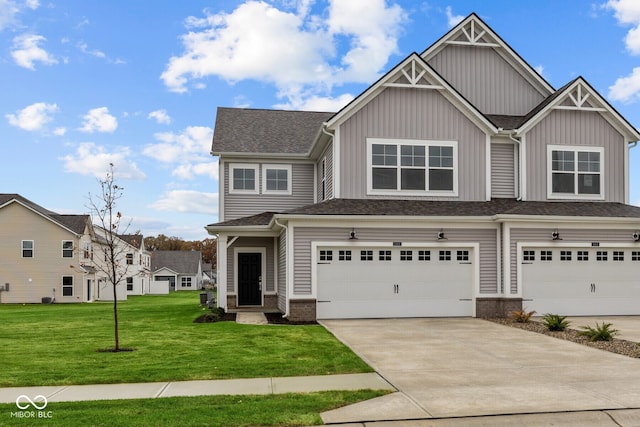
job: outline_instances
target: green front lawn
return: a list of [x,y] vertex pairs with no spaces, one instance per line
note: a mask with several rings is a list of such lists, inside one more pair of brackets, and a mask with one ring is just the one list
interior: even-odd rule
[[298,426],[322,424],[319,413],[350,404],[384,395],[385,391],[362,390],[364,391],[338,391],[303,394],[289,394],[258,396],[217,396],[183,397],[151,399],[49,403],[42,415],[50,417],[45,419],[12,417],[10,413],[19,411],[14,404],[0,404],[0,425],[23,426],[128,426],[210,426],[214,427],[251,426]]
[[134,352],[104,353],[95,350],[113,347],[112,303],[33,305],[0,305],[0,337],[2,360],[0,372],[0,387],[43,385],[144,382],[313,375],[371,372],[370,368],[322,327],[318,325],[302,326],[254,326],[225,322],[197,324],[192,321],[202,313],[198,292],[179,292],[164,296],[134,296],[119,304],[120,346],[136,348]]

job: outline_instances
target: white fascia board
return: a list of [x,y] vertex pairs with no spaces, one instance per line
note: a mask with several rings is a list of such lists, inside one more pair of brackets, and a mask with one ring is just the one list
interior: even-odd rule
[[549,223],[557,224],[562,223],[562,228],[584,228],[585,225],[594,225],[606,229],[627,228],[631,225],[640,226],[640,218],[612,217],[588,217],[566,216],[544,216],[522,215],[497,215],[496,219],[502,222],[509,223],[513,228],[517,223],[519,228],[546,228],[550,227]]
[[446,223],[448,228],[480,228],[493,229],[498,228],[493,217],[462,217],[440,216],[428,217],[406,216],[373,216],[323,215],[312,216],[310,215],[286,215],[282,219],[288,219],[289,225],[294,224],[298,227],[304,226],[309,227],[338,228],[359,228],[383,226],[389,228],[408,228],[423,227],[426,225],[432,225],[437,228],[441,226]]
[[268,226],[244,226],[222,227],[217,228],[208,226],[204,228],[208,231],[210,235],[214,235],[219,234],[223,232],[227,234],[231,234],[234,236],[244,237],[248,236],[257,237],[272,237],[280,235],[278,230],[274,230]]

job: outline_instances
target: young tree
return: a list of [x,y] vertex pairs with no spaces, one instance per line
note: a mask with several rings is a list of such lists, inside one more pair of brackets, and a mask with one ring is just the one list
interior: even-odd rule
[[117,202],[123,195],[123,187],[116,184],[114,177],[114,165],[110,162],[108,171],[104,180],[98,180],[100,187],[100,194],[93,196],[89,192],[89,208],[94,221],[96,237],[99,244],[101,256],[95,264],[95,268],[106,276],[108,282],[112,285],[113,295],[114,336],[115,340],[114,352],[120,351],[117,294],[117,286],[126,280],[129,266],[126,261],[127,248],[119,236],[127,233],[130,223],[123,224],[122,214],[116,208]]

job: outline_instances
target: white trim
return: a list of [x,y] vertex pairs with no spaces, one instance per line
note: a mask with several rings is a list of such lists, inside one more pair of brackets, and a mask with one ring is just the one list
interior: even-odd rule
[[[21,259],[34,259],[35,257],[35,242],[34,240],[24,239],[26,240],[21,240],[21,250],[20,248]],[[30,249],[25,249],[24,246],[24,242],[31,242],[31,256],[29,257],[25,257],[24,255],[24,251]]]
[[527,148],[526,139],[526,135],[522,135],[519,147],[519,157],[520,161],[519,170],[519,177],[520,191],[519,195],[521,200],[526,201],[527,199],[527,155],[526,146]]
[[[236,307],[240,308],[238,293],[238,265],[239,267],[238,256],[241,253],[261,253],[261,280],[262,282],[260,291],[261,295],[261,303],[259,306],[264,306],[264,299],[267,274],[267,268],[266,255],[267,251],[265,247],[233,247],[234,267],[234,275],[233,292],[232,294],[236,296]],[[244,305],[241,307],[254,307],[249,305]]]
[[[218,222],[223,222],[224,220],[225,194],[225,188],[224,190],[225,182],[225,168],[226,162],[219,156],[218,187]],[[229,177],[228,187],[230,190],[231,186],[230,179]]]
[[[366,138],[366,144],[367,186],[367,195],[404,196],[439,196],[458,197],[458,141],[444,140],[422,140],[391,138]],[[374,144],[387,145],[395,145],[397,148],[397,160],[395,168],[397,175],[397,190],[386,189],[382,190],[373,188],[373,180],[372,147]],[[400,163],[400,145],[411,146],[421,146],[425,148],[425,164],[423,168],[425,172],[425,190],[404,190],[400,189],[401,183],[401,171],[403,167]],[[430,169],[429,162],[429,148],[434,146],[443,147],[452,147],[453,151],[453,165],[452,190],[429,190],[429,173]]]
[[[60,291],[60,298],[65,298],[74,297],[75,295],[75,279],[74,275],[62,275],[61,277],[60,286],[61,284]],[[66,277],[70,277],[71,279],[71,290],[72,294],[70,295],[64,295],[64,287],[65,289],[64,282],[64,278]]]
[[333,198],[341,198],[341,183],[340,164],[341,160],[340,151],[340,147],[341,143],[340,138],[340,128],[339,126],[334,130],[333,145]]
[[[229,194],[259,194],[259,164],[255,163],[229,163]],[[235,169],[252,169],[255,171],[254,182],[254,190],[245,190],[239,189],[237,190],[233,188],[233,173]]]
[[630,170],[630,147],[626,140],[625,140],[623,136],[623,141],[625,146],[623,154],[624,160],[623,159],[624,189],[624,204],[630,204],[630,182],[629,178]]
[[[267,292],[265,286],[265,295],[277,295],[278,287],[278,271],[279,271],[278,267],[279,259],[278,242],[278,238],[274,237],[273,240],[273,291]],[[276,304],[277,307],[277,301]]]
[[227,309],[227,243],[227,235],[220,233],[217,238],[217,277],[218,301],[217,305],[222,308]]
[[491,161],[492,152],[491,147],[491,136],[487,133],[485,136],[485,200],[490,202],[492,194],[492,183],[491,176],[492,172]]
[[[269,195],[267,194],[282,195],[292,195],[292,164],[280,164],[262,163],[262,194]],[[267,169],[278,170],[287,170],[287,190],[267,190]]]
[[[547,199],[576,200],[605,200],[605,168],[604,147],[565,145],[547,145],[547,171],[546,175],[547,183]],[[574,194],[564,193],[552,193],[552,177],[553,173],[552,166],[552,155],[553,151],[570,151],[574,153],[574,171],[570,172],[574,175]],[[578,169],[578,152],[596,152],[600,154],[599,169],[598,173],[600,180],[600,194],[579,194],[578,189],[579,185],[578,180],[580,173]],[[590,174],[596,175],[595,172]]]
[[510,224],[504,223],[504,227],[502,237],[503,259],[502,272],[503,270],[504,294],[505,297],[516,297],[518,291],[516,288],[516,294],[511,294],[511,277],[510,273],[511,265],[511,255],[510,251],[511,235],[511,229]]
[[[394,242],[384,241],[319,241],[315,240],[311,242],[311,293],[300,295],[296,298],[287,298],[290,299],[317,299],[317,259],[318,249],[322,247],[335,247],[356,248],[360,247],[373,248],[394,248]],[[440,248],[473,248],[474,268],[472,283],[472,317],[476,317],[476,298],[490,297],[494,294],[480,294],[480,270],[479,243],[475,242],[437,242],[407,242],[402,248],[435,248],[436,250]]]
[[504,284],[502,281],[503,273],[502,256],[503,252],[502,241],[502,224],[499,224],[496,230],[496,282],[497,280],[496,292],[499,296],[503,296],[505,293],[505,289]]
[[286,304],[285,317],[289,316],[290,312],[290,301],[294,294],[294,278],[295,254],[293,250],[294,242],[294,226],[290,224],[287,228],[286,239],[286,279],[287,281],[286,286],[287,292],[285,300]]

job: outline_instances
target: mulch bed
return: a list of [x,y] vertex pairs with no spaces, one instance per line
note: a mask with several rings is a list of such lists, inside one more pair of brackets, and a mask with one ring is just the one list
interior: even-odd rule
[[194,320],[194,323],[211,323],[223,321],[236,321],[236,313],[229,313],[225,312],[221,314],[210,312],[206,312],[208,313],[203,314]]
[[542,334],[588,346],[634,358],[640,358],[640,345],[637,343],[621,339],[614,338],[610,341],[600,341],[592,342],[586,337],[578,335],[578,330],[568,328],[564,331],[549,331],[542,323],[535,321],[530,321],[525,323],[517,322],[511,319],[505,318],[487,318],[486,320],[504,325]]
[[315,325],[319,324],[315,321],[299,322],[293,322],[283,317],[282,313],[264,313],[267,320],[269,324],[284,325]]

